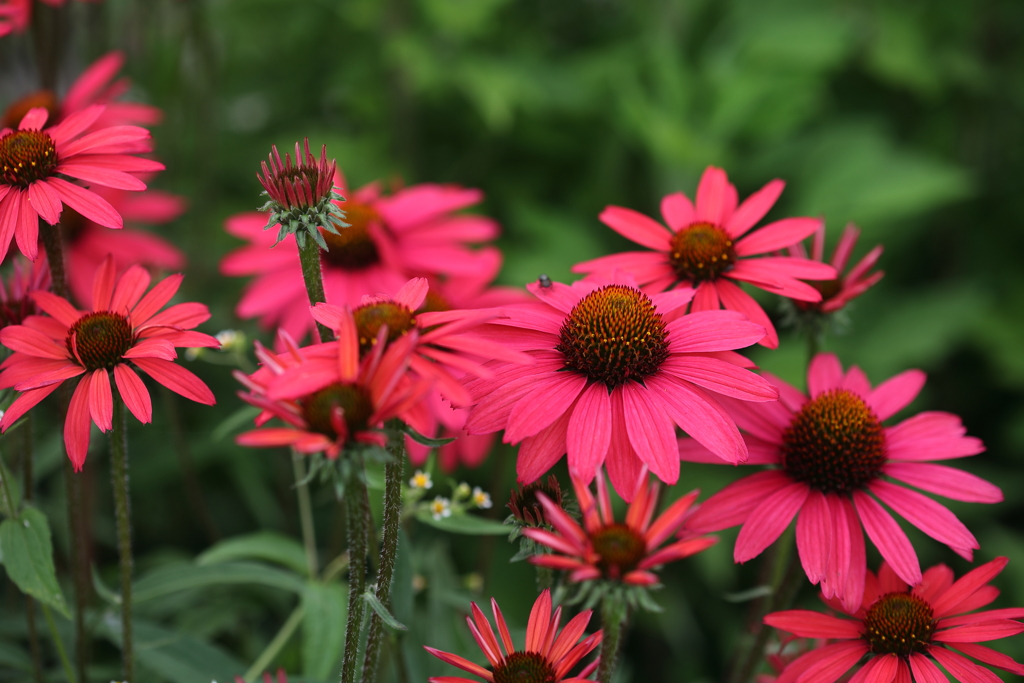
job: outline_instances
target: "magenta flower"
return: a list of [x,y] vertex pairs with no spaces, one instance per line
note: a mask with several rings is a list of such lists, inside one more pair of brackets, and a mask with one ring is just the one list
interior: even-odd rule
[[718,393],[748,401],[774,401],[778,392],[763,379],[737,365],[748,362],[731,350],[754,344],[764,336],[764,328],[731,311],[711,311],[682,315],[693,293],[686,289],[647,296],[628,279],[605,283],[593,280],[528,287],[540,302],[502,308],[505,317],[490,325],[493,339],[532,356],[536,363],[526,366],[497,361],[487,364],[494,378],[471,380],[467,385],[476,401],[466,426],[471,435],[505,430],[504,441],[519,444],[518,477],[523,484],[535,481],[567,453],[570,473],[588,484],[604,463],[615,488],[625,500],[631,500],[643,464],[665,483],[676,483],[680,471],[675,429],[678,425],[726,461],[744,462],[747,450],[734,422],[713,397]]
[[[364,295],[397,291],[413,276],[467,277],[492,269],[494,248],[470,249],[466,245],[496,238],[499,229],[493,220],[480,216],[453,213],[482,201],[482,192],[457,186],[426,184],[413,186],[386,197],[376,182],[350,194],[340,172],[333,181],[348,201],[338,203],[350,227],[337,229],[339,234],[321,232],[330,250],[321,253],[325,292],[328,304],[358,306]],[[227,255],[221,263],[221,273],[231,276],[257,276],[245,291],[235,311],[242,318],[258,317],[265,328],[282,327],[298,340],[316,328],[311,316],[296,246],[291,239],[271,248],[276,239],[276,230],[264,230],[268,214],[255,212],[231,216],[224,225],[229,233],[251,243]]]
[[[856,365],[844,374],[838,358],[824,352],[813,359],[808,371],[809,396],[776,378],[768,377],[779,389],[780,401],[755,407],[739,401],[726,401],[727,408],[743,431],[750,457],[748,463],[773,467],[737,481],[711,497],[692,516],[686,527],[696,531],[714,531],[743,524],[734,549],[735,562],[747,562],[773,543],[797,516],[796,540],[801,562],[810,582],[819,583],[826,598],[838,597],[849,611],[856,608],[863,596],[866,565],[862,528],[897,574],[910,585],[919,584],[922,575],[916,554],[905,533],[879,500],[930,537],[944,543],[968,561],[979,544],[965,526],[946,508],[925,495],[891,482],[890,478],[954,500],[989,503],[1002,501],[1001,489],[969,473],[926,461],[954,459],[983,452],[981,440],[967,436],[958,416],[941,412],[923,412],[888,428],[881,423],[908,405],[923,388],[925,374],[911,369],[873,388]],[[691,439],[679,441],[681,459],[694,462],[716,462],[714,455]]]
[[960,683],[998,683],[999,677],[964,656],[1018,675],[1024,675],[1024,667],[1006,655],[978,643],[1007,637],[1024,632],[1024,608],[974,611],[991,603],[1000,592],[988,583],[1007,565],[1007,558],[998,558],[973,570],[954,582],[953,572],[945,565],[936,565],[925,572],[920,583],[910,587],[884,562],[877,578],[869,572],[863,599],[853,610],[830,602],[831,607],[852,618],[842,618],[807,610],[791,610],[767,615],[764,620],[766,624],[801,637],[835,641],[803,655],[788,665],[775,683],[835,683],[866,656],[866,660],[850,681],[858,683],[885,683],[915,680],[919,683],[942,683],[948,680],[936,663]]
[[12,271],[5,280],[0,280],[0,328],[20,324],[30,315],[36,315],[39,311],[32,297],[34,291],[48,291],[51,284],[49,268],[44,255],[31,262],[26,261],[19,255],[14,255]]
[[163,165],[157,162],[128,155],[119,151],[124,144],[149,139],[149,132],[137,126],[113,126],[82,135],[105,110],[98,105],[71,115],[59,124],[42,130],[49,114],[45,108],[32,108],[21,120],[18,130],[0,129],[0,253],[6,254],[12,239],[16,239],[19,248],[26,257],[34,259],[38,250],[38,218],[52,225],[58,223],[64,204],[101,226],[119,229],[123,227],[122,218],[110,204],[94,192],[66,180],[64,175],[90,183],[125,190],[144,190],[146,185],[131,173],[163,170]]
[[577,264],[573,272],[609,274],[617,269],[631,273],[646,291],[661,291],[674,287],[695,288],[691,311],[717,310],[721,307],[740,312],[766,329],[767,335],[760,343],[770,348],[778,347],[777,333],[763,309],[733,281],[745,282],[768,291],[802,301],[821,301],[819,290],[799,280],[827,280],[837,277],[834,267],[802,258],[777,256],[753,257],[787,248],[812,234],[822,224],[819,218],[788,218],[771,223],[747,235],[748,231],[767,213],[782,192],[784,182],[773,180],[738,206],[737,191],[721,168],[707,167],[698,186],[695,206],[682,192],[669,195],[662,200],[662,214],[668,229],[645,215],[624,207],[608,206],[599,218],[619,234],[653,251],[620,253]]
[[[546,589],[540,594],[533,607],[528,622],[525,648],[521,651],[515,649],[509,630],[497,602],[492,597],[491,604],[500,639],[500,644],[487,618],[476,604],[472,602],[472,616],[466,619],[473,637],[485,655],[491,668],[486,668],[456,655],[425,646],[426,650],[439,659],[491,683],[590,683],[595,683],[587,678],[597,667],[599,660],[595,659],[576,675],[569,677],[569,671],[602,642],[602,630],[580,640],[592,615],[591,609],[582,612],[569,621],[559,633],[561,605],[552,612],[551,592]],[[471,678],[442,676],[429,678],[430,683],[478,683]]]
[[0,420],[0,430],[4,431],[65,381],[81,376],[71,399],[64,428],[65,447],[76,471],[80,471],[88,453],[91,420],[103,432],[111,430],[113,403],[110,381],[111,372],[118,391],[131,413],[144,424],[152,420],[151,396],[132,365],[176,393],[209,406],[216,402],[210,389],[193,374],[175,363],[175,347],[218,347],[217,339],[191,329],[209,318],[207,307],[198,303],[182,303],[161,311],[178,290],[183,276],[171,275],[146,293],[151,277],[142,267],[133,266],[117,279],[112,259],[107,259],[98,271],[94,282],[92,309],[82,313],[63,298],[41,290],[31,294],[37,306],[49,316],[30,316],[21,324],[0,329],[0,342],[15,352],[1,365],[0,388],[13,387],[21,393]]
[[[818,310],[824,313],[832,313],[841,309],[881,280],[884,275],[883,271],[869,272],[883,253],[883,247],[879,244],[871,250],[848,272],[843,274],[861,232],[855,225],[851,224],[846,226],[834,251],[830,263],[840,275],[835,279],[816,282],[812,285],[821,292],[822,298],[820,302],[794,301],[799,308],[809,310]],[[811,258],[816,261],[824,261],[825,228],[823,223],[813,235]],[[793,257],[807,258],[807,251],[801,243],[790,247],[789,252]]]
[[655,520],[654,515],[657,505],[660,486],[657,480],[648,481],[647,470],[643,470],[624,523],[615,522],[605,478],[597,473],[597,501],[585,483],[574,479],[573,483],[583,519],[582,527],[542,492],[535,493],[543,507],[544,519],[555,528],[553,532],[540,528],[523,528],[521,534],[553,550],[554,554],[535,554],[528,558],[532,564],[571,572],[570,579],[573,583],[601,579],[642,586],[657,584],[658,579],[651,569],[689,556],[704,550],[717,542],[717,538],[709,536],[688,537],[663,548],[659,547],[681,527],[699,491],[694,491],[678,499]]

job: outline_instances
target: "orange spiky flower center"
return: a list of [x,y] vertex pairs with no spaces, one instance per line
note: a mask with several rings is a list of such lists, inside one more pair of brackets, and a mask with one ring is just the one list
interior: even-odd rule
[[392,301],[383,301],[375,303],[365,304],[356,308],[353,312],[361,354],[368,352],[377,342],[377,338],[381,328],[386,324],[388,329],[386,344],[390,344],[417,326],[414,313],[407,307]]
[[732,240],[723,228],[709,223],[700,222],[690,225],[675,233],[670,240],[669,260],[678,277],[697,283],[707,280],[713,280],[730,268],[737,258]]
[[623,524],[610,524],[591,534],[590,539],[592,547],[600,558],[598,564],[604,576],[611,579],[620,579],[627,573],[635,569],[645,555],[646,543],[643,537],[633,529]]
[[54,120],[58,112],[58,104],[57,99],[53,91],[46,89],[31,93],[9,105],[0,119],[0,128],[16,128],[27,113],[34,108],[45,108],[48,112],[51,125],[58,122]]
[[10,132],[0,138],[0,179],[4,184],[27,188],[31,183],[51,176],[56,168],[58,161],[55,143],[46,132],[32,130]]
[[70,327],[65,342],[67,348],[72,357],[80,361],[81,365],[90,371],[101,369],[111,370],[122,361],[123,356],[132,346],[134,340],[131,326],[127,317],[108,311],[102,311],[85,314]]
[[341,205],[346,215],[345,220],[350,226],[338,229],[337,234],[321,229],[321,233],[329,249],[321,253],[322,260],[327,264],[347,270],[360,270],[380,262],[380,256],[375,242],[369,231],[369,226],[382,220],[380,214],[371,206],[348,200]]
[[358,385],[347,383],[334,383],[300,400],[299,404],[302,416],[311,430],[335,439],[339,437],[335,424],[334,416],[339,409],[349,435],[368,429],[368,422],[373,413],[373,406],[371,398],[367,391]]
[[661,315],[650,298],[638,289],[623,285],[608,285],[585,296],[572,310],[560,329],[560,341],[556,348],[565,357],[565,368],[586,375],[590,380],[604,382],[610,390],[632,379],[638,381],[656,372],[669,355],[666,327]]
[[557,674],[548,659],[539,653],[516,651],[506,656],[500,664],[494,668],[493,675],[494,683],[555,683]]
[[825,492],[849,493],[864,486],[878,476],[887,459],[884,430],[879,419],[861,397],[846,389],[830,389],[805,404],[783,433],[782,446],[784,467],[793,478]]
[[882,596],[869,608],[864,618],[865,632],[863,637],[868,641],[871,651],[876,654],[895,654],[906,658],[914,652],[925,653],[935,628],[933,609],[927,601],[913,594],[904,592],[894,592]]

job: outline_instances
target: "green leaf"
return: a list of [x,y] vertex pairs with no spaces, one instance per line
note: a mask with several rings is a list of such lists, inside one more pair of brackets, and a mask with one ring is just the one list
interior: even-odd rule
[[71,616],[57,581],[53,559],[53,551],[50,531],[45,515],[35,508],[25,507],[17,518],[5,520],[0,526],[0,554],[4,559],[4,565],[11,580],[25,593],[56,609],[64,616]]
[[4,642],[0,642],[0,665],[7,667],[11,667],[24,672],[30,672],[32,668],[31,660],[23,647],[18,647],[12,644]]
[[363,595],[363,598],[367,603],[386,625],[393,629],[404,631],[409,629],[397,620],[381,602],[372,591],[367,590]]
[[469,535],[508,535],[509,527],[499,522],[467,514],[459,514],[435,519],[429,512],[425,511],[416,515],[419,521],[450,533]]
[[302,651],[303,672],[306,677],[315,680],[324,680],[329,678],[341,652],[339,645],[343,642],[346,628],[348,588],[343,584],[311,582],[306,584],[302,597],[304,609]]
[[250,562],[225,562],[225,563],[203,566],[188,564],[177,564],[160,567],[137,581],[133,589],[133,600],[136,604],[174,594],[181,591],[198,589],[224,585],[261,585],[301,594],[306,582],[296,574],[263,564]]
[[[194,637],[173,631],[136,617],[133,623],[135,656],[140,666],[156,674],[162,680],[168,680],[174,683],[195,683],[199,681],[232,681],[236,675],[245,670],[245,664],[237,660],[219,648]],[[107,612],[97,625],[99,633],[114,644],[120,646],[122,633],[119,618],[112,612]]]
[[308,573],[306,558],[303,546],[295,539],[276,532],[258,532],[227,539],[218,543],[197,557],[196,564],[202,566],[218,564],[238,560],[252,559],[265,561],[284,566],[304,575]]
[[245,425],[252,422],[256,416],[260,414],[260,409],[253,406],[246,405],[236,410],[213,429],[211,433],[211,437],[213,441],[219,441],[242,428]]
[[436,439],[427,437],[421,434],[412,427],[404,423],[402,430],[415,441],[420,444],[433,448],[439,447],[445,445],[454,441],[454,438],[444,438]]

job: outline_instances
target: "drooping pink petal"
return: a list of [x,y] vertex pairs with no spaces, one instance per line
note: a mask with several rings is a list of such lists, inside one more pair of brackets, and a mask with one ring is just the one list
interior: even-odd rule
[[956,652],[938,647],[930,647],[929,653],[955,678],[963,683],[1001,683],[1001,679],[991,671],[975,664]]
[[959,501],[983,503],[995,503],[1002,502],[1004,498],[1000,488],[968,472],[939,464],[910,462],[888,462],[883,469],[884,473],[894,478],[921,489]]
[[215,397],[207,386],[197,377],[189,371],[172,362],[153,358],[138,358],[131,360],[135,365],[172,391],[192,400],[207,405],[212,405],[216,403]]
[[91,421],[89,409],[90,386],[92,381],[92,375],[86,374],[81,379],[72,396],[65,419],[64,432],[64,440],[68,456],[76,472],[81,471],[87,456],[89,447]]
[[607,388],[602,382],[595,382],[586,387],[573,410],[569,420],[566,440],[568,465],[573,476],[588,482],[592,480],[598,469],[605,459],[611,439],[611,404]]
[[91,191],[84,189],[58,177],[49,177],[44,181],[59,194],[63,203],[67,205],[85,217],[101,226],[116,229],[124,228],[121,216],[107,201]]
[[560,382],[551,386],[546,393],[543,400],[521,400],[511,410],[504,438],[506,442],[516,443],[526,437],[535,435],[566,413],[587,384],[587,377],[573,373],[563,373]]
[[55,341],[41,332],[23,325],[17,325],[0,328],[0,343],[14,351],[37,357],[66,360],[69,355],[66,348],[60,345]]
[[0,419],[0,429],[5,431],[26,413],[54,391],[61,384],[57,383],[53,383],[39,388],[25,391],[19,394],[4,413],[2,419]]
[[895,414],[908,405],[918,394],[923,387],[926,379],[926,374],[919,370],[908,370],[889,379],[876,387],[870,395],[865,398],[880,420],[885,420]]
[[871,497],[860,491],[854,491],[853,498],[857,512],[867,534],[894,571],[908,584],[913,585],[921,582],[922,578],[919,562],[912,545],[896,521]]
[[711,280],[706,280],[698,286],[692,300],[691,308],[691,312],[709,311],[718,310],[720,305],[715,282]]
[[677,382],[669,382],[659,376],[652,376],[646,379],[648,390],[657,396],[661,407],[686,433],[725,461],[735,464],[743,462],[747,459],[746,445],[733,421],[717,402],[695,386]]
[[800,560],[806,575],[812,584],[817,584],[827,576],[829,555],[829,551],[833,543],[832,521],[833,517],[826,496],[819,491],[812,489],[798,516],[796,530],[796,539]]
[[765,470],[739,480],[729,485],[698,506],[686,522],[686,528],[698,532],[708,532],[717,531],[744,523],[756,507],[769,496],[793,483],[789,477],[777,470]]
[[554,466],[566,451],[566,433],[570,414],[565,413],[553,423],[534,436],[528,437],[521,444],[517,461],[517,478],[520,483],[527,484],[534,482]]
[[124,363],[114,366],[114,378],[119,394],[132,414],[143,424],[148,424],[152,418],[152,407],[150,395],[141,379]]
[[948,679],[935,664],[924,655],[915,652],[910,655],[909,660],[910,665],[914,678],[917,683],[948,683]]
[[843,619],[810,610],[795,609],[769,614],[764,617],[764,623],[776,628],[800,637],[818,639],[856,639],[862,637],[862,628],[859,622],[848,619]]
[[38,253],[38,238],[39,216],[33,205],[27,192],[21,191],[16,193],[20,205],[15,234],[16,241],[21,252],[31,260],[35,260]]
[[846,496],[829,495],[829,507],[833,514],[833,537],[835,541],[829,563],[830,576],[827,583],[823,581],[823,589],[827,589],[840,599],[845,610],[849,613],[853,613],[860,607],[865,588],[866,558],[863,532],[852,501]]
[[731,216],[724,226],[727,233],[734,239],[738,238],[744,234],[766,215],[777,200],[784,188],[785,184],[782,180],[774,179],[759,190],[745,199]]
[[932,635],[932,640],[937,642],[952,643],[969,643],[990,641],[1013,636],[1024,632],[1024,624],[1010,619],[992,619],[938,631]]
[[969,560],[973,559],[972,549],[980,548],[975,538],[955,515],[946,508],[933,500],[917,492],[877,479],[869,485],[870,490],[897,513],[933,538],[949,546],[957,553]]
[[55,225],[58,221],[63,207],[58,194],[43,181],[35,181],[28,186],[28,196],[34,210],[44,220],[51,225]]
[[75,163],[71,161],[59,163],[55,170],[60,173],[85,182],[87,184],[96,184],[117,189],[136,191],[146,190],[146,185],[136,177],[126,172],[104,168],[97,165],[86,163]]
[[803,505],[809,494],[809,486],[800,482],[787,485],[759,502],[747,519],[740,531],[734,550],[734,562],[743,563],[757,556],[780,536]]
[[673,422],[665,416],[650,390],[634,382],[628,382],[621,386],[624,415],[627,431],[633,449],[648,466],[652,473],[667,484],[675,484],[679,476],[679,459]]
[[643,246],[660,251],[668,251],[670,233],[662,226],[652,219],[640,213],[627,208],[615,206],[607,206],[599,217],[601,221],[623,236]]
[[855,639],[855,641],[844,641],[827,646],[830,655],[821,659],[816,663],[808,668],[798,679],[799,683],[818,683],[826,681],[835,682],[861,659],[868,649],[866,642]]
[[1024,677],[1024,666],[1005,654],[996,651],[988,647],[966,642],[956,644],[956,649],[968,655],[985,663],[1011,672]]
[[89,410],[92,420],[102,432],[110,431],[112,426],[113,408],[113,402],[109,378],[106,369],[100,369],[91,373],[91,381],[89,385]]
[[772,323],[764,311],[756,301],[742,290],[739,286],[725,279],[716,280],[716,287],[723,306],[728,309],[742,313],[751,321],[765,328],[765,335],[758,343],[770,349],[777,348],[779,343],[777,333]]

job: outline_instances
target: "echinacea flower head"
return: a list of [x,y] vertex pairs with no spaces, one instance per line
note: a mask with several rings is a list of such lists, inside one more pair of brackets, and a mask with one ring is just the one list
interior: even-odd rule
[[0,254],[6,254],[12,239],[16,239],[20,251],[31,260],[38,253],[38,218],[54,226],[59,221],[65,205],[99,225],[120,230],[123,226],[122,217],[107,201],[92,191],[68,181],[65,176],[89,183],[124,190],[144,190],[146,185],[133,174],[162,170],[164,165],[154,161],[124,154],[117,148],[125,142],[149,139],[149,131],[137,126],[113,126],[82,135],[104,111],[104,106],[96,105],[70,116],[57,125],[42,130],[49,114],[45,108],[33,108],[22,118],[17,130],[0,129]]
[[31,295],[35,291],[47,291],[51,284],[49,268],[44,255],[29,263],[19,255],[14,257],[10,272],[0,280],[0,328],[22,324],[25,318],[31,315],[36,315],[39,311]]
[[[879,244],[872,249],[846,273],[845,271],[860,234],[859,228],[851,224],[846,226],[834,251],[830,263],[836,270],[838,276],[834,279],[817,281],[810,284],[822,293],[822,299],[817,302],[794,300],[795,305],[802,310],[820,311],[822,313],[833,313],[843,308],[851,301],[864,293],[885,276],[883,271],[870,272],[883,253],[883,247]],[[823,223],[814,234],[810,256],[814,261],[824,262],[825,229]],[[803,244],[799,243],[790,247],[788,252],[794,257],[807,258],[807,252]]]
[[8,35],[12,33],[20,33],[26,30],[31,20],[31,8],[33,0],[0,0],[0,37]]
[[511,492],[509,501],[507,505],[516,524],[529,527],[551,527],[551,523],[546,518],[544,514],[544,507],[537,494],[543,494],[549,502],[560,509],[564,509],[563,493],[560,484],[554,474],[550,474],[544,481],[539,480],[527,485],[517,485]]
[[294,234],[299,247],[304,246],[307,237],[312,238],[324,251],[329,249],[322,232],[341,237],[337,229],[349,226],[344,220],[345,214],[336,202],[343,201],[343,197],[335,191],[334,182],[336,171],[336,161],[326,159],[326,145],[322,146],[319,161],[311,154],[307,137],[301,150],[298,141],[295,145],[295,165],[287,152],[283,162],[275,144],[269,157],[269,168],[266,162],[262,162],[262,175],[256,175],[270,200],[260,210],[270,212],[265,230],[278,226],[278,233],[275,245],[283,240],[288,234]]
[[716,310],[720,307],[741,312],[754,322],[763,326],[767,334],[760,343],[770,348],[778,347],[777,334],[770,320],[758,303],[735,283],[742,282],[798,300],[816,302],[822,299],[820,291],[800,280],[828,280],[836,277],[835,269],[828,264],[787,256],[760,256],[791,246],[815,232],[821,224],[820,219],[803,217],[782,219],[749,232],[776,202],[784,186],[782,180],[773,180],[739,205],[737,192],[722,169],[708,166],[701,179],[694,203],[681,192],[666,196],[660,205],[667,228],[652,219],[628,208],[609,206],[600,214],[600,220],[623,236],[651,250],[646,252],[628,252],[599,258],[573,266],[573,272],[597,274],[620,270],[631,273],[646,291],[661,291],[674,287],[694,288],[692,311]]
[[553,527],[554,531],[537,528],[523,528],[523,535],[552,550],[554,554],[535,554],[528,559],[532,564],[570,572],[569,580],[576,583],[601,579],[629,585],[648,586],[658,583],[657,576],[650,570],[661,565],[688,557],[713,545],[718,539],[707,536],[693,536],[676,541],[664,548],[659,547],[682,526],[698,494],[694,491],[676,500],[655,520],[654,515],[658,502],[660,483],[656,480],[649,480],[645,469],[637,483],[635,495],[623,522],[616,521],[613,514],[609,492],[603,476],[598,472],[596,501],[587,484],[577,480],[573,481],[583,520],[582,527],[542,492],[536,495],[544,509],[545,518]]
[[[892,480],[959,501],[993,503],[1003,500],[1000,488],[969,473],[928,461],[962,458],[984,451],[981,440],[968,436],[958,416],[942,412],[923,412],[890,427],[882,423],[907,406],[924,386],[925,374],[916,370],[906,371],[873,388],[864,374],[856,365],[844,373],[837,356],[823,352],[813,359],[808,370],[808,395],[767,374],[780,391],[779,402],[755,407],[739,401],[727,401],[727,408],[744,431],[750,457],[747,464],[768,465],[768,469],[733,483],[707,500],[686,523],[694,531],[714,531],[742,524],[734,551],[734,561],[745,562],[762,553],[797,518],[796,539],[800,560],[810,582],[821,585],[824,596],[838,599],[850,611],[861,603],[866,568],[864,531],[891,567],[906,582],[915,586],[922,577],[917,555],[903,530],[882,503],[926,534],[943,543],[969,561],[979,544],[964,524],[943,505]],[[679,442],[681,459],[696,462],[715,462],[714,455],[690,439]]]
[[[321,251],[321,263],[327,303],[359,307],[363,295],[396,291],[413,276],[466,277],[494,268],[493,248],[472,249],[467,245],[491,240],[498,235],[498,226],[491,218],[455,213],[482,200],[482,192],[450,185],[425,184],[412,186],[387,196],[376,183],[351,192],[339,171],[333,183],[348,200],[338,203],[349,226],[334,232],[321,231],[328,248]],[[247,288],[235,311],[244,319],[258,317],[265,328],[281,327],[298,340],[314,329],[296,246],[288,240],[271,249],[276,236],[264,230],[269,215],[255,212],[230,217],[224,225],[229,233],[251,243],[227,255],[221,264],[221,273],[230,276],[257,276]]]
[[[276,354],[257,344],[257,356],[263,366],[250,376],[236,371],[235,376],[249,391],[240,393],[241,398],[264,411],[256,419],[258,429],[238,435],[235,441],[241,445],[255,447],[290,446],[301,454],[323,453],[335,460],[345,448],[360,443],[385,445],[385,437],[379,430],[385,421],[400,415],[419,400],[430,387],[429,382],[412,380],[407,374],[411,354],[418,336],[415,331],[389,345],[382,342],[387,330],[381,330],[382,341],[361,359],[355,324],[350,310],[344,309],[341,316],[337,341],[301,348],[284,331],[280,333],[284,353]],[[274,417],[285,423],[285,427],[263,427]]]
[[76,471],[81,470],[88,452],[91,421],[102,431],[111,430],[113,405],[111,373],[118,393],[131,413],[143,424],[152,421],[152,406],[149,392],[134,370],[141,370],[156,381],[186,398],[208,405],[216,403],[213,394],[199,378],[175,363],[175,347],[218,347],[215,338],[191,329],[209,318],[208,308],[200,303],[181,303],[161,311],[181,286],[182,275],[171,275],[146,292],[152,278],[142,267],[133,266],[117,279],[112,259],[107,259],[96,273],[91,310],[79,311],[69,301],[45,291],[34,291],[30,296],[46,316],[29,316],[21,324],[0,329],[0,342],[15,352],[1,365],[0,388],[12,387],[21,392],[0,421],[0,429],[5,430],[64,382],[80,377],[70,402],[64,427],[64,438],[68,455]]
[[[568,622],[559,633],[562,606],[555,608],[553,614],[550,590],[544,590],[535,602],[528,621],[525,646],[522,650],[516,650],[507,625],[495,599],[491,600],[492,611],[498,630],[497,638],[488,619],[476,603],[472,603],[472,616],[467,616],[467,623],[473,636],[489,663],[489,669],[456,655],[425,646],[426,650],[439,659],[491,683],[594,683],[587,677],[597,668],[598,660],[594,660],[572,677],[569,672],[602,642],[602,630],[581,639],[592,615],[592,610],[583,611]],[[472,678],[442,676],[427,679],[432,683],[477,683]]]
[[853,679],[859,683],[885,683],[914,680],[920,683],[937,683],[948,680],[936,664],[961,683],[997,682],[1001,679],[967,657],[1018,675],[1024,675],[1024,666],[1005,655],[979,643],[1024,633],[1024,609],[1016,608],[976,611],[994,601],[1000,592],[988,583],[1007,565],[1007,558],[998,558],[973,570],[954,582],[954,573],[945,565],[937,565],[924,572],[921,582],[912,586],[901,580],[889,565],[883,563],[877,577],[868,572],[862,601],[853,610],[826,599],[828,605],[845,615],[841,617],[805,610],[793,610],[768,614],[764,620],[766,624],[801,637],[826,639],[833,642],[801,656],[786,667],[776,683],[834,683],[864,659]]
[[504,317],[488,325],[493,339],[533,357],[534,365],[515,365],[495,360],[487,364],[495,376],[466,383],[475,401],[466,428],[472,435],[503,430],[505,442],[522,443],[517,462],[519,482],[534,482],[567,453],[570,474],[588,484],[604,463],[618,493],[631,500],[643,464],[665,483],[676,483],[680,472],[675,430],[677,425],[730,463],[743,462],[748,454],[735,424],[718,403],[715,395],[726,395],[748,401],[774,401],[779,394],[768,382],[740,366],[748,361],[731,350],[754,344],[764,336],[764,328],[733,311],[706,311],[683,315],[693,291],[681,290],[648,295],[626,276],[606,281],[591,278],[571,284],[529,285],[538,302],[502,308]]

